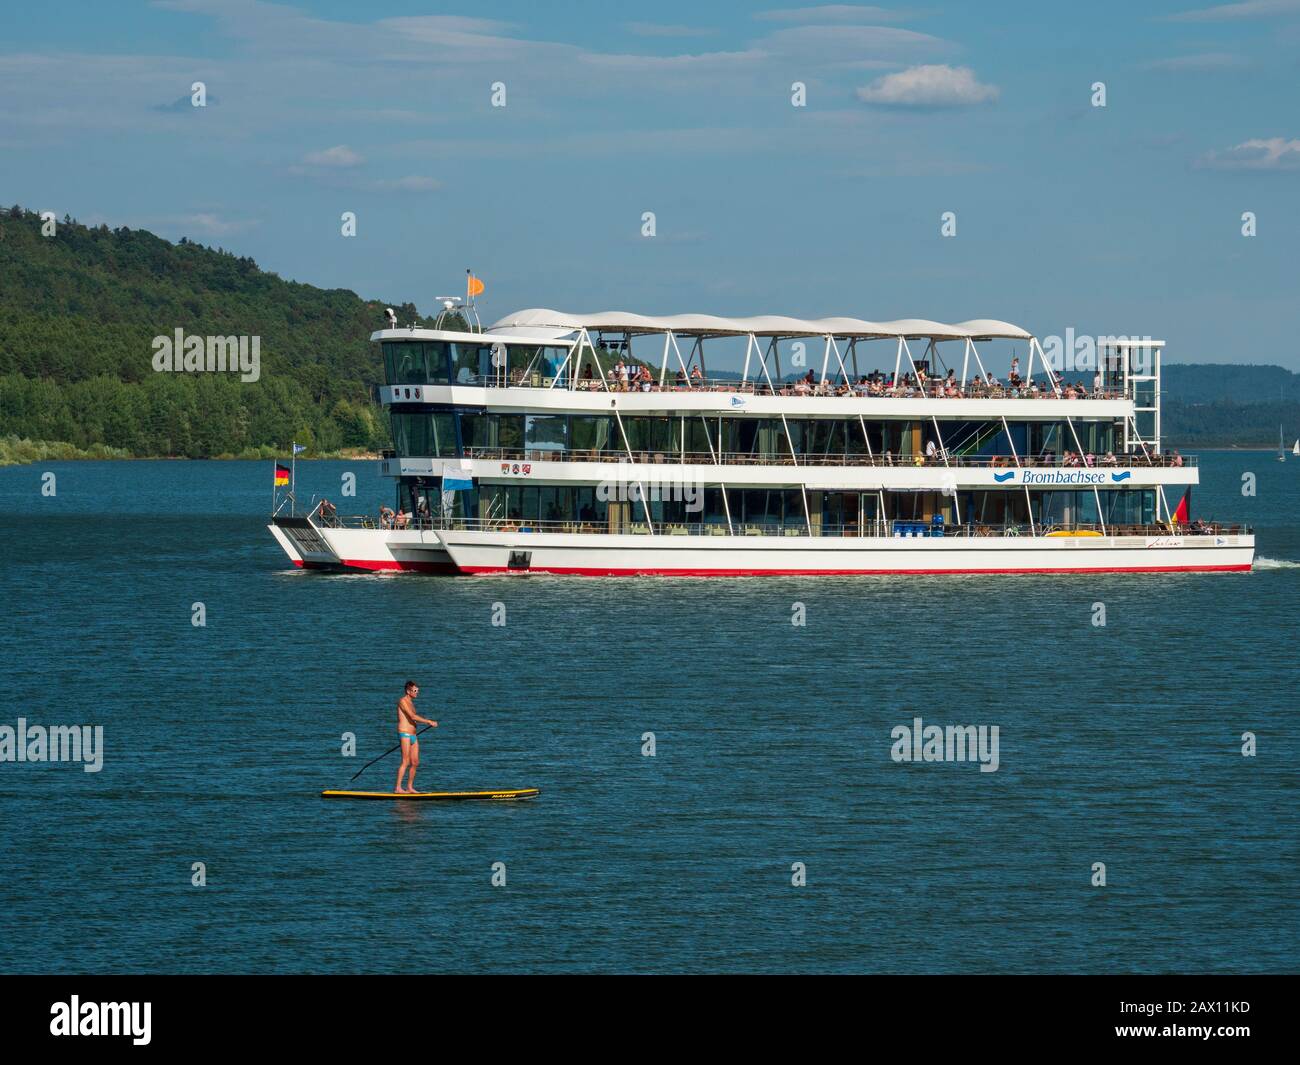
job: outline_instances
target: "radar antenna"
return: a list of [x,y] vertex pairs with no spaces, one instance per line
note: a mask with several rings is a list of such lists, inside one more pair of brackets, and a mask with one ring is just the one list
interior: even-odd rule
[[482,326],[475,306],[456,296],[438,296],[434,298],[443,306],[436,319],[434,329],[441,329],[446,318],[451,315],[458,315],[467,323],[474,332],[482,332]]

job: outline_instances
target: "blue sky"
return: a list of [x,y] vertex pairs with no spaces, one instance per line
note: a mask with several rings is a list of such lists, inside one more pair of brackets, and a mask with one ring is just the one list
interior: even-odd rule
[[[1276,362],[1300,370],[1296,251],[1300,246],[1300,0],[1258,0],[1222,5],[1105,2],[783,6],[659,1],[642,9],[605,3],[432,5],[390,0],[371,3],[186,0],[141,4],[50,1],[7,21],[0,38],[0,201],[222,245],[292,279],[433,309],[435,295],[461,290],[467,265],[485,278],[484,321],[523,307],[677,313],[1009,319],[1039,334],[1142,334],[1167,338],[1171,361]],[[193,81],[206,82],[210,106],[188,105]],[[357,212],[358,236],[340,236],[341,212]],[[942,212],[957,213],[957,236],[940,236]],[[1090,106],[1093,82],[1105,82],[1107,107]],[[793,82],[807,84],[807,107],[791,106]],[[1244,211],[1256,213],[1258,236],[1241,236]],[[491,107],[492,83],[506,84],[506,107]],[[656,236],[640,235],[645,211],[656,213]]]

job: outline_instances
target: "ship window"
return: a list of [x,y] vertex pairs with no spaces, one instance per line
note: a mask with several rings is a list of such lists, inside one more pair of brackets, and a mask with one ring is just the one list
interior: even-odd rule
[[1112,490],[1102,494],[1107,524],[1155,524],[1155,494],[1153,490]]
[[[796,448],[802,452],[811,455],[833,455],[850,453],[863,453],[864,447],[861,428],[855,421],[850,428],[850,423],[839,420],[816,419],[801,423],[790,421],[792,434],[795,434]],[[802,424],[803,443],[801,443],[795,427]],[[851,429],[856,432],[857,451],[854,452]]]
[[447,345],[442,343],[424,343],[412,341],[386,342],[382,345],[385,364],[386,382],[391,385],[446,384],[448,380],[447,367]]
[[527,415],[525,427],[525,447],[529,449],[544,450],[564,450],[567,442],[567,417],[560,415]]
[[613,420],[609,416],[599,415],[595,416],[575,415],[572,420],[571,435],[571,446],[576,449],[586,451],[602,451],[611,449],[612,431]]
[[454,422],[452,413],[413,413],[396,411],[391,414],[394,445],[399,455],[409,457],[454,457],[456,453]]
[[761,524],[806,526],[801,492],[797,489],[730,489],[728,498],[733,522],[740,522],[748,524]]
[[459,419],[463,445],[467,448],[481,449],[495,447],[495,421],[491,415],[462,412],[457,415]]
[[524,427],[525,415],[499,415],[497,423],[499,447],[511,449],[522,449],[524,440]]
[[490,352],[486,346],[477,344],[452,343],[448,346],[450,350],[451,370],[451,384],[468,385],[481,383],[488,374]]
[[711,455],[714,434],[706,421],[696,416],[689,416],[685,422],[685,448],[688,453],[706,456]]

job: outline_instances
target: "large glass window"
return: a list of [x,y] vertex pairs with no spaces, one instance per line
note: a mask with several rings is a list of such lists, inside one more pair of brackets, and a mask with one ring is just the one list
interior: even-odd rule
[[699,416],[691,415],[685,419],[685,445],[686,451],[697,458],[709,459],[716,444],[718,423],[716,418],[709,422]]
[[602,451],[620,448],[620,443],[617,439],[616,427],[612,418],[605,415],[588,416],[584,415],[574,415],[571,424],[571,448],[582,451]]
[[391,385],[424,384],[447,384],[447,344],[412,341],[384,342],[382,346],[385,363],[386,382]]
[[1110,422],[1073,421],[1073,432],[1070,423],[1027,423],[1028,447],[1026,453],[1029,457],[1043,460],[1058,459],[1067,451],[1090,453],[1101,455],[1116,448],[1115,424]]
[[[818,419],[804,422],[803,427],[801,452],[811,455],[828,456],[865,453],[865,445],[860,422],[835,419]],[[796,446],[800,447],[800,441],[796,437]]]
[[807,529],[807,524],[801,490],[797,489],[728,489],[728,499],[733,523],[785,526]]
[[1101,493],[1107,523],[1112,525],[1135,524],[1155,524],[1155,490],[1110,490]]
[[679,448],[681,417],[659,417],[637,416],[623,418],[623,427],[627,437],[628,446],[632,451],[671,454],[677,452]]
[[867,422],[867,431],[873,452],[878,456],[887,454],[894,458],[905,455],[910,455],[922,450],[920,423],[900,421],[882,421],[880,422]]
[[482,449],[497,447],[496,415],[462,412],[458,414],[463,446],[467,448]]
[[460,417],[462,447],[478,449],[489,449],[502,448],[520,450],[524,445],[525,416],[461,412]]
[[486,345],[476,344],[452,343],[448,345],[451,364],[451,384],[468,385],[481,383],[488,374],[490,353]]
[[449,412],[405,412],[393,411],[391,415],[392,431],[395,449],[400,457],[455,457],[456,451],[454,416]]
[[567,429],[567,417],[563,415],[527,415],[525,425],[525,448],[532,450],[561,451],[566,448],[568,436]]
[[524,445],[525,415],[497,415],[497,427],[498,447],[516,450],[522,449]]

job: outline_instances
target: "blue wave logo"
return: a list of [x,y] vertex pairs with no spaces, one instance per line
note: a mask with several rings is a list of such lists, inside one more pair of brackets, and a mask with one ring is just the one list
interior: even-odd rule
[[1131,470],[1118,473],[1112,473],[1111,478],[1113,482],[1122,482],[1130,478],[1132,475]]
[[742,398],[735,396],[731,397],[731,407],[739,407],[744,406],[745,402]]
[[994,473],[993,477],[996,483],[1004,483],[1013,479],[1015,475],[1015,471],[1009,471],[1001,474]]

